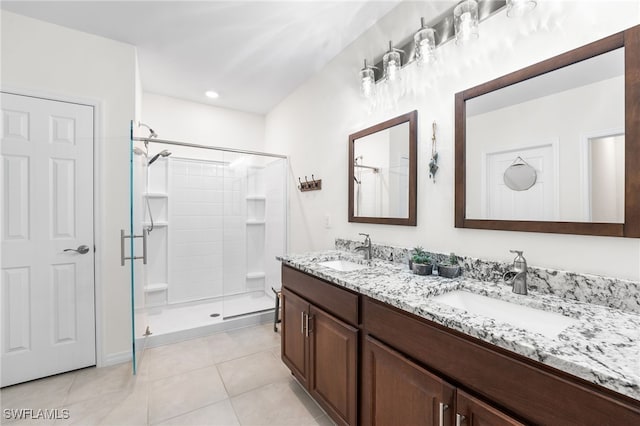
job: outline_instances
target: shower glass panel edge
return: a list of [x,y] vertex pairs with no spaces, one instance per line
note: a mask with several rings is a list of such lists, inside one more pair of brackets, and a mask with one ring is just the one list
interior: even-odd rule
[[130,277],[131,329],[132,361],[132,370],[134,376],[137,372],[137,357],[136,348],[135,325],[135,260],[133,259],[135,251],[134,227],[134,151],[133,128],[133,121],[130,121],[130,128],[129,153],[129,235],[131,236],[129,239],[130,267]]
[[132,364],[133,374],[136,375],[142,363],[147,342],[145,305],[146,301],[145,294],[148,278],[146,262],[149,258],[142,236],[149,228],[145,222],[149,220],[145,203],[148,192],[148,164],[149,160],[147,143],[139,140],[133,136],[134,123],[132,120],[130,132],[130,164],[129,173],[130,177],[129,190],[129,238],[128,246],[130,261],[131,323]]

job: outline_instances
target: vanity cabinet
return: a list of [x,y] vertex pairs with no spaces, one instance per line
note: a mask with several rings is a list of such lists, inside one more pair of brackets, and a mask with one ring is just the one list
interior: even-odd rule
[[358,406],[357,390],[358,370],[358,346],[359,332],[357,327],[358,309],[358,296],[325,282],[289,268],[283,267],[282,313],[282,360],[289,367],[293,374],[332,418],[336,423],[344,425],[356,425]]
[[433,426],[453,424],[455,388],[442,379],[419,366],[388,346],[367,335],[364,342],[363,359],[363,405],[362,417],[364,425],[398,425]]
[[[456,387],[456,412],[466,417],[460,426],[479,425],[518,425],[521,418],[527,424],[575,426],[640,425],[640,405],[637,401],[525,357],[374,300],[363,297],[363,328],[368,337],[373,337],[435,375],[445,378],[447,382]],[[369,411],[371,402],[363,401],[363,411]],[[365,388],[364,396],[371,391]]]
[[503,412],[471,395],[457,388],[455,412],[456,410],[456,425],[473,426],[524,426],[524,424]]
[[387,425],[446,426],[452,425],[479,426],[487,425],[496,426],[523,426],[518,420],[450,384],[444,379],[430,372],[390,347],[367,335],[365,339],[363,355],[363,369],[364,379],[362,412],[363,424],[381,426]]
[[565,372],[423,318],[283,265],[282,272],[282,358],[293,374],[337,424],[344,425],[514,426],[519,425],[605,426],[640,425],[640,402]]

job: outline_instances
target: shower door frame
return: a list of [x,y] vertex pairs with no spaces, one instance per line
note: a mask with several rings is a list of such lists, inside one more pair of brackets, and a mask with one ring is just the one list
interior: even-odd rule
[[[289,179],[287,179],[289,164],[289,157],[286,155],[255,151],[230,148],[211,146],[179,141],[169,140],[165,139],[134,136],[130,139],[134,142],[148,142],[192,148],[241,154],[275,158],[285,160],[284,169],[285,169],[284,178],[284,186],[283,191],[285,196],[284,205],[285,214],[284,223],[284,252],[288,252],[289,242],[289,217],[288,213],[289,199]],[[133,338],[135,343],[135,317],[134,313],[135,309],[135,300],[132,300],[132,319],[134,326],[134,333]],[[249,312],[241,315],[249,315],[256,312]],[[132,292],[135,291],[132,286]],[[134,293],[131,294],[133,298]]]

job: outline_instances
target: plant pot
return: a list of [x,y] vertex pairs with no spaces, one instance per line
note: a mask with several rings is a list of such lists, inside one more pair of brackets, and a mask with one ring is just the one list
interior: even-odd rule
[[456,265],[447,265],[441,264],[439,265],[438,266],[438,274],[443,277],[448,278],[453,278],[458,276],[460,272],[460,266]]
[[423,264],[413,263],[413,273],[419,275],[431,275],[432,273],[433,265],[431,264]]

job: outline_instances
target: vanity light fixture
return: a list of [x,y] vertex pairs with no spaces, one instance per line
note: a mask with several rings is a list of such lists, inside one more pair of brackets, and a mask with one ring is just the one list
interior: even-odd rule
[[457,5],[454,10],[454,17],[455,39],[457,45],[462,45],[479,38],[478,27],[479,20],[478,15],[478,3],[474,0],[465,0]]
[[[471,41],[479,38],[479,23],[492,16],[504,10],[509,17],[521,16],[537,6],[537,0],[462,0],[455,3],[439,16],[433,19],[421,18],[421,28],[396,45],[395,49],[390,41],[388,50],[381,56],[375,57],[372,66],[365,62],[365,67],[360,70],[359,81],[361,91],[365,98],[374,106],[386,106],[398,100],[406,92],[405,79],[402,75],[403,68],[415,61],[417,66],[429,65],[439,60],[436,49],[454,39],[456,44],[461,46]],[[374,83],[370,84],[372,77]],[[378,88],[374,86],[381,84]]]
[[375,98],[376,92],[376,82],[375,77],[374,66],[368,64],[366,58],[364,61],[364,67],[360,71],[361,94],[367,99],[371,99]]
[[215,99],[219,98],[219,94],[215,91],[209,90],[210,91],[206,91],[205,94],[208,98]]
[[421,16],[421,29],[415,33],[414,38],[415,59],[418,66],[422,66],[434,62],[436,58],[435,30],[434,29],[426,25],[425,18]]
[[535,0],[506,0],[507,7],[507,11],[506,13],[508,17],[520,17],[536,7],[537,3]]
[[392,47],[392,41],[389,41],[389,50],[384,54],[383,59],[383,75],[386,80],[390,82],[399,81],[401,78],[400,74],[400,70],[402,66],[401,57],[400,52],[405,53],[401,50]]

